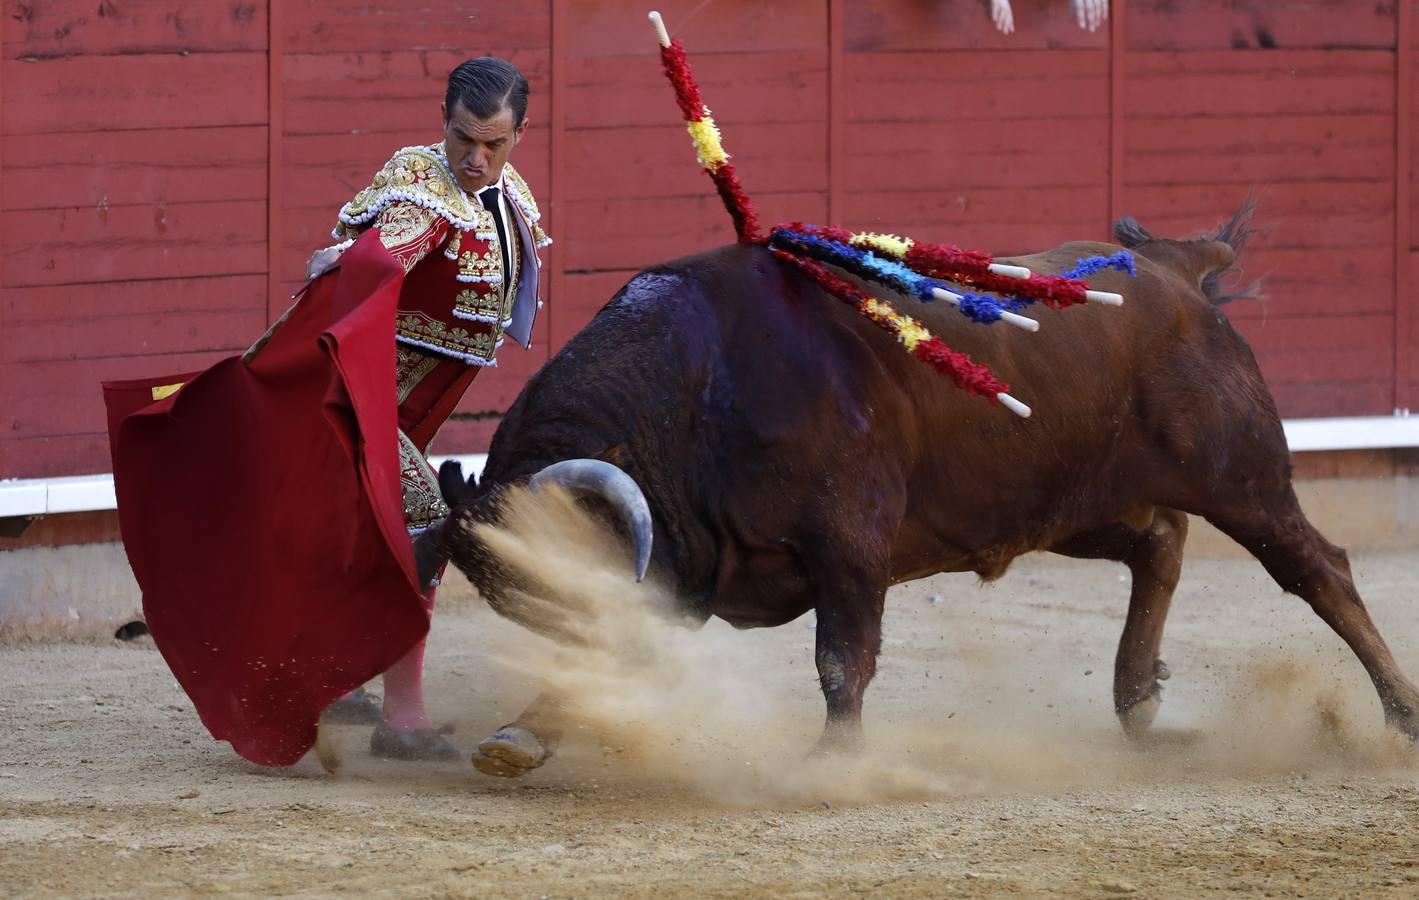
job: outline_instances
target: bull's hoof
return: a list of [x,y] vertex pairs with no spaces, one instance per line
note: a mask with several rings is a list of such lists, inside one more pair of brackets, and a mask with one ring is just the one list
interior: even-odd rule
[[442,729],[422,729],[402,730],[394,728],[381,720],[372,732],[370,743],[371,754],[377,757],[405,761],[423,760],[446,761],[458,759],[461,754],[456,747],[444,738]]
[[1386,707],[1385,714],[1385,720],[1388,727],[1404,735],[1417,746],[1419,746],[1419,717],[1408,707]]
[[1153,723],[1161,704],[1160,694],[1155,690],[1143,699],[1121,710],[1117,714],[1126,736],[1130,739],[1137,740],[1143,738]]
[[807,756],[807,760],[819,760],[857,756],[865,750],[866,745],[865,738],[860,726],[837,727],[830,725],[824,732],[814,747]]
[[1127,737],[1131,739],[1142,739],[1153,723],[1161,704],[1162,682],[1169,680],[1171,676],[1170,670],[1164,661],[1156,659],[1154,663],[1154,679],[1148,693],[1139,699],[1125,703],[1119,703],[1116,696],[1116,712]]
[[499,729],[495,734],[480,743],[471,758],[472,765],[483,774],[508,778],[520,777],[541,766],[552,756],[551,750],[530,730],[516,725],[509,725]]

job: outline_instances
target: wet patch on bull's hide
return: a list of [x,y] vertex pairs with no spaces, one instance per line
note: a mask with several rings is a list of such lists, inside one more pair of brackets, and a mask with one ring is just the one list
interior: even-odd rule
[[684,287],[684,279],[677,275],[667,274],[651,270],[642,272],[634,277],[629,283],[609,301],[605,309],[634,308],[646,305],[662,305],[667,298],[675,297],[675,293]]
[[[579,647],[568,649],[509,626],[493,645],[504,679],[552,687],[572,711],[558,754],[528,778],[547,789],[682,790],[711,804],[811,806],[1057,791],[1076,788],[1414,767],[1416,756],[1404,739],[1384,729],[1368,684],[1341,647],[1295,659],[1262,656],[1224,676],[1191,669],[1177,659],[1158,723],[1143,741],[1128,742],[1114,720],[1106,673],[1086,670],[1073,644],[1049,640],[1037,616],[995,618],[1012,631],[973,632],[971,603],[931,605],[956,625],[940,637],[931,656],[904,651],[890,599],[878,680],[868,692],[865,719],[868,750],[859,756],[805,758],[824,725],[811,614],[778,629],[736,632],[717,620],[696,631],[678,624],[676,597],[662,585],[634,582],[624,545],[560,491],[537,496],[516,489],[505,496],[501,523],[479,527],[478,535],[508,570],[534,570],[537,595],[525,599],[531,609],[558,609],[579,637]],[[1210,680],[1204,705],[1186,706],[1174,686]],[[1114,578],[1107,567],[1092,564],[1103,585]],[[481,703],[490,687],[482,684],[467,700]],[[912,702],[885,702],[910,690]]]

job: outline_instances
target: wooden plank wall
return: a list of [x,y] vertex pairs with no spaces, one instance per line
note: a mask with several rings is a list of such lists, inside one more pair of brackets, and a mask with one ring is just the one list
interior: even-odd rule
[[266,15],[264,4],[192,0],[140,3],[69,0],[5,2],[0,29],[0,266],[0,478],[108,470],[99,380],[190,370],[232,353],[264,328],[266,283]]
[[1108,217],[1109,139],[1109,60],[1106,32],[1083,32],[1069,21],[1067,3],[1015,3],[1018,31],[1009,37],[995,32],[974,3],[897,3],[892,0],[868,0],[844,5],[843,198],[834,211],[844,223],[988,249],[1000,255],[1038,249],[1070,239],[1097,236]]
[[1160,232],[1183,232],[1199,227],[1258,187],[1262,203],[1260,219],[1271,231],[1256,241],[1245,262],[1249,274],[1265,275],[1266,302],[1236,304],[1227,311],[1251,343],[1284,416],[1384,414],[1407,404],[1408,387],[1396,381],[1396,283],[1401,273],[1396,264],[1396,9],[1394,4],[1196,1],[1184,5],[1161,2],[1129,4],[1126,14],[1124,177],[1129,210]]
[[[697,166],[652,48],[643,3],[630,0],[452,0],[435,8],[408,0],[215,0],[3,0],[0,46],[0,477],[33,477],[108,469],[98,380],[189,370],[241,349],[283,310],[309,252],[325,243],[334,213],[396,147],[438,139],[438,103],[449,68],[483,51],[511,58],[532,81],[531,131],[513,159],[537,192],[556,244],[545,256],[550,297],[530,353],[508,345],[497,369],[483,372],[434,449],[477,451],[526,378],[640,267],[729,240],[730,224]],[[1107,233],[1111,215],[1129,212],[1162,235],[1208,229],[1257,187],[1267,228],[1248,253],[1248,274],[1267,275],[1267,301],[1231,306],[1287,416],[1382,414],[1411,403],[1419,376],[1412,362],[1419,334],[1409,289],[1419,271],[1419,241],[1412,232],[1415,123],[1413,2],[1213,0],[1116,2],[1112,26],[1091,35],[1070,22],[1065,0],[1014,0],[1018,32],[999,36],[976,4],[919,0],[665,0],[659,8],[689,46],[699,79],[765,222],[796,218],[899,231],[1009,253]]]

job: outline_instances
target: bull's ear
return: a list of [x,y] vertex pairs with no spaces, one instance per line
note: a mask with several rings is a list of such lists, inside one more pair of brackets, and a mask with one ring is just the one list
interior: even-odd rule
[[449,459],[441,464],[438,475],[440,490],[444,501],[450,509],[457,508],[467,496],[471,495],[476,487],[476,479],[472,476],[465,482],[461,465],[457,460]]

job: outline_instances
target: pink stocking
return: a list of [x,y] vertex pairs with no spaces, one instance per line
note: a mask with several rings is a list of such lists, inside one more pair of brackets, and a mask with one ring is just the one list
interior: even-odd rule
[[[383,710],[386,723],[399,730],[427,729],[433,727],[424,706],[422,683],[423,660],[427,639],[423,639],[383,674],[384,694]],[[427,606],[431,614],[436,588],[430,587],[424,596]]]

